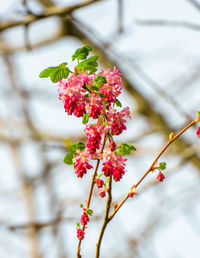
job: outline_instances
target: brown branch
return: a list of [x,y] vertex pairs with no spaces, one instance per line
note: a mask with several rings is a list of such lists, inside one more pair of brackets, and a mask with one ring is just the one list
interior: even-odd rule
[[136,19],[135,22],[136,24],[144,26],[162,26],[173,27],[177,27],[184,28],[197,31],[200,31],[200,25],[186,21],[177,21],[159,20],[148,20]]
[[108,194],[106,206],[106,210],[104,220],[101,231],[99,237],[98,241],[96,245],[96,256],[94,257],[99,258],[100,253],[100,249],[101,243],[106,227],[110,220],[109,219],[109,213],[112,200],[112,177],[108,177],[110,178],[109,183]]
[[197,9],[200,11],[200,5],[197,1],[193,0],[188,0],[187,1],[191,3],[189,4],[191,4]]
[[54,16],[60,16],[69,14],[75,10],[86,6],[101,0],[86,0],[88,1],[84,1],[81,3],[76,4],[69,7],[61,7],[56,5],[45,8],[44,11],[37,15],[33,14],[28,14],[26,15],[22,18],[18,20],[8,20],[0,22],[0,31],[10,28],[23,25],[28,25],[32,23],[33,22],[46,18]]
[[[188,129],[196,123],[196,119],[194,120],[178,133],[178,134],[168,141],[168,142],[159,153],[151,165],[148,169],[135,185],[134,185],[131,187],[136,189],[148,174],[152,171],[154,166],[160,157],[166,150],[172,142],[173,142],[177,139]],[[118,206],[109,217],[109,220],[113,220],[112,219],[117,212],[126,201],[129,197],[129,195],[128,193]]]
[[[100,162],[100,161],[98,158],[96,165],[94,173],[92,179],[92,183],[91,183],[89,195],[86,206],[86,209],[89,209],[92,196],[93,188],[94,188],[95,180],[97,172]],[[80,252],[81,244],[82,240],[79,240],[77,251],[77,258],[81,258]],[[103,149],[104,149],[107,137],[107,135],[105,135],[104,138],[103,143],[101,148],[100,153],[103,153]],[[85,230],[85,224],[82,229],[83,230]]]

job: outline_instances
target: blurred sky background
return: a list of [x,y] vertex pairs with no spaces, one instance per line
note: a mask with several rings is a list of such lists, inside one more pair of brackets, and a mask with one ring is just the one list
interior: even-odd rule
[[[93,47],[93,54],[98,54],[100,67],[117,67],[123,75],[124,87],[120,100],[124,106],[131,106],[132,119],[127,125],[127,130],[115,141],[131,143],[138,149],[128,160],[126,176],[113,186],[113,202],[121,200],[142,175],[167,141],[170,131],[177,132],[197,116],[196,111],[200,109],[200,0],[113,0],[85,1],[51,0],[0,0],[0,172],[0,258],[70,258],[76,255],[77,241],[75,228],[81,214],[80,203],[84,203],[88,196],[91,177],[90,171],[82,180],[76,177],[73,168],[64,164],[62,160],[70,144],[79,140],[85,141],[81,119],[67,116],[61,103],[58,98],[57,86],[48,79],[39,79],[39,73],[48,66],[54,66],[67,61],[72,70],[75,64],[70,58],[76,49],[87,44]],[[102,243],[101,258],[200,258],[200,142],[195,133],[197,126],[190,129],[158,160],[167,162],[166,179],[163,183],[156,183],[156,174],[150,174],[139,188],[137,197],[128,201],[108,226]],[[99,198],[96,190],[91,206],[95,215],[91,218],[82,247],[83,257],[91,258],[95,256],[95,247],[102,223],[106,201]],[[70,6],[75,6],[72,12],[63,11],[61,16],[53,14]],[[50,13],[50,17],[39,19],[38,15]],[[80,2],[86,6],[80,7]]]

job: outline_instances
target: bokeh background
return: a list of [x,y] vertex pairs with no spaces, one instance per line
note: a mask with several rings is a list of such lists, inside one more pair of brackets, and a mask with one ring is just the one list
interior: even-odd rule
[[[124,106],[130,105],[133,119],[127,124],[127,131],[115,140],[133,144],[138,149],[128,160],[126,176],[113,186],[113,203],[121,200],[135,182],[141,177],[163,145],[167,142],[170,132],[177,132],[196,117],[200,104],[200,0],[90,0],[86,1],[52,0],[0,0],[0,173],[0,258],[67,258],[76,256],[77,241],[75,228],[81,214],[80,203],[84,203],[88,195],[91,178],[90,172],[82,179],[77,179],[72,167],[65,165],[62,161],[70,144],[79,140],[85,141],[81,119],[66,116],[62,104],[58,99],[57,86],[48,79],[39,79],[39,73],[48,66],[54,66],[66,61],[73,69],[72,55],[77,48],[87,44],[93,46],[93,54],[98,54],[100,67],[117,67],[123,75],[123,93],[120,100]],[[193,127],[171,146],[159,161],[167,162],[166,179],[163,183],[156,183],[156,174],[150,174],[139,188],[137,197],[127,202],[106,229],[101,251],[101,258],[200,258],[200,142],[195,133],[197,127]],[[91,206],[95,215],[91,218],[82,247],[83,257],[91,258],[95,256],[95,247],[102,223],[106,200],[100,198],[96,189]]]

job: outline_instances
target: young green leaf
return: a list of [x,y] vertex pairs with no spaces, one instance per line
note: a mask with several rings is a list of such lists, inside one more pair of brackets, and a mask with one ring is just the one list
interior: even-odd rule
[[129,148],[131,152],[132,150],[135,151],[136,151],[136,149],[133,145],[129,144]]
[[165,162],[161,162],[159,163],[159,167],[161,170],[165,170],[166,168],[166,163]]
[[88,122],[89,120],[89,113],[88,113],[84,114],[84,115],[82,119],[82,123],[84,124]]
[[41,78],[46,78],[50,76],[52,72],[53,72],[58,68],[54,67],[49,67],[47,68],[40,73],[39,76]]
[[97,177],[98,178],[100,178],[103,174],[104,173],[100,173]]
[[94,83],[94,85],[98,90],[102,87],[102,83],[107,83],[107,81],[105,77],[103,76],[99,76],[99,75],[93,79]]
[[132,145],[124,143],[120,143],[119,148],[118,146],[117,154],[121,154],[122,156],[129,155],[130,155],[130,152],[133,151],[131,150],[136,151],[136,148]]
[[121,107],[122,107],[122,104],[121,103],[117,98],[115,104],[116,102],[116,106]]
[[80,223],[78,221],[76,224],[79,229],[80,227]]
[[65,66],[67,65],[67,63],[63,63],[58,66],[54,67],[49,67],[42,71],[39,76],[41,78],[45,78],[50,77],[51,81],[54,83],[58,82],[59,79],[67,78],[70,72],[69,68]]
[[73,165],[73,160],[72,162],[73,158],[73,154],[74,153],[70,152],[66,154],[63,161],[64,163],[69,165]]
[[81,142],[78,142],[74,144],[69,147],[70,152],[76,155],[77,155],[76,151],[78,150],[83,151],[85,148],[85,144]]
[[92,47],[88,46],[85,46],[76,50],[72,57],[72,61],[76,60],[74,59],[82,60],[86,59],[89,54],[89,51],[92,51]]
[[84,207],[83,204],[80,204],[80,208],[83,208]]
[[85,148],[85,144],[81,142],[77,142],[76,145],[77,150],[83,151]]
[[100,97],[105,98],[105,95],[103,93],[99,93],[99,95]]
[[96,67],[98,66],[97,62],[96,62],[98,58],[98,56],[93,56],[79,63],[76,67],[76,68],[80,73],[80,71],[84,72],[88,70],[90,71],[90,74],[92,74],[97,71]]
[[110,180],[110,179],[111,178],[107,177],[104,183],[105,187],[106,185]]
[[88,215],[92,216],[93,212],[93,210],[89,209],[86,210],[87,215]]
[[99,91],[99,88],[95,86],[91,86],[90,89],[93,91]]

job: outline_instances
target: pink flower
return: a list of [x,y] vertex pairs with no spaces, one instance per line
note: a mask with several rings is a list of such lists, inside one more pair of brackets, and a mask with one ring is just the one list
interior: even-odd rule
[[82,87],[85,85],[89,85],[87,84],[93,83],[92,78],[89,77],[89,72],[84,72],[86,73],[81,73],[77,75],[76,76],[73,72],[68,79],[69,80],[62,79],[64,80],[59,80],[58,90],[59,94],[59,99],[64,103],[64,107],[67,114],[70,115],[74,114],[77,117],[82,117],[86,112],[85,106],[86,106],[85,96],[88,92]]
[[131,199],[136,193],[134,192],[129,192],[128,195]]
[[109,176],[113,176],[113,179],[116,181],[120,181],[122,177],[125,173],[125,161],[128,159],[124,159],[122,155],[114,153],[107,149],[105,149],[103,153],[100,157],[100,159],[105,160],[105,162],[103,162],[103,166],[102,171],[103,171],[105,176],[107,177]]
[[91,126],[87,126],[85,130],[85,133],[89,138],[87,143],[86,146],[90,154],[94,154],[95,153],[97,149],[99,149],[101,141],[101,134],[99,133],[98,126],[96,125],[89,125]]
[[118,97],[121,92],[122,88],[122,82],[121,75],[116,68],[115,66],[112,73],[110,70],[111,69],[101,69],[102,77],[103,75],[106,79],[107,83],[102,83],[102,87],[100,88],[99,92],[104,94],[105,98],[106,101],[110,103],[111,102],[115,102],[117,97]]
[[89,217],[86,213],[85,208],[81,217],[80,221],[82,225],[86,225],[89,221]]
[[90,101],[86,104],[86,108],[89,112],[89,116],[93,118],[93,119],[97,119],[98,117],[101,113],[101,111],[103,107],[102,100],[101,102],[102,98],[100,96],[96,95],[93,92],[90,97],[86,98],[87,101]]
[[121,167],[116,167],[114,170],[113,174],[113,178],[116,182],[121,180],[122,177],[125,173],[125,169],[122,165]]
[[196,134],[200,139],[200,128],[199,126],[196,132]]
[[163,175],[160,171],[157,176],[157,181],[162,182],[165,178],[164,173]]
[[102,188],[104,184],[104,181],[99,178],[97,178],[96,183],[96,184],[98,188]]
[[105,176],[107,177],[113,175],[114,167],[111,161],[109,160],[103,163],[103,165],[102,171],[103,171]]
[[82,178],[84,174],[88,173],[87,172],[87,169],[89,169],[93,168],[88,162],[87,158],[89,154],[87,153],[87,149],[86,149],[82,152],[81,153],[78,149],[77,153],[80,155],[76,155],[78,156],[74,157],[73,162],[75,163],[74,167],[76,168],[75,173],[78,175],[76,176]]
[[105,190],[101,190],[99,193],[99,195],[102,199],[103,198],[106,196]]
[[114,141],[113,140],[111,141],[110,142],[108,146],[108,149],[113,152],[116,148],[117,147]]
[[81,229],[77,227],[76,230],[77,228],[77,237],[80,241],[81,240],[84,238],[84,234],[85,234],[84,230]]
[[113,111],[110,107],[110,109],[106,114],[108,118],[108,126],[110,126],[110,128],[114,135],[118,135],[122,133],[124,129],[125,131],[126,129],[125,123],[127,122],[126,119],[127,117],[130,118],[130,111],[128,107],[127,107],[122,110],[118,112],[115,110]]

